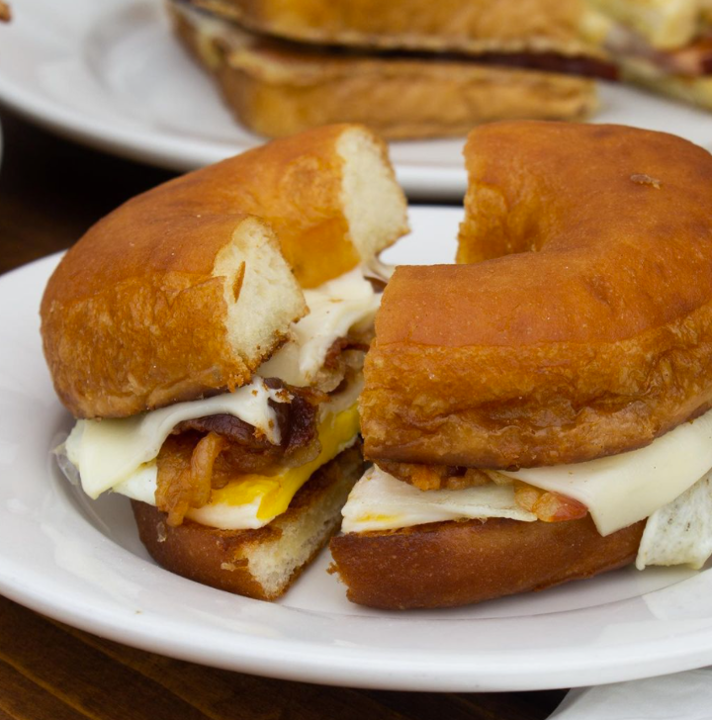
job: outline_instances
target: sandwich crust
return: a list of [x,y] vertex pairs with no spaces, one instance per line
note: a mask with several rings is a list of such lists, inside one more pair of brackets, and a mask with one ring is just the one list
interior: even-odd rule
[[640,522],[606,537],[600,536],[588,515],[584,519],[553,523],[536,522],[528,523],[504,519],[476,520],[427,524],[394,531],[339,535],[331,539],[330,547],[334,563],[332,568],[347,586],[347,598],[353,602],[382,609],[405,609],[459,606],[524,592],[544,589],[564,582],[585,578],[629,564],[635,559],[645,523]]
[[231,57],[217,76],[225,98],[240,122],[258,134],[268,137],[280,137],[328,123],[350,120],[367,124],[390,140],[438,137],[463,137],[475,125],[505,119],[523,119],[585,120],[599,108],[594,80],[560,73],[458,60],[398,59],[371,57],[303,56],[290,51],[266,52],[257,48],[247,48]]
[[399,267],[386,290],[376,322],[376,339],[365,365],[366,386],[360,404],[366,455],[376,460],[502,469],[584,461],[637,448],[709,407],[712,397],[712,155],[679,137],[625,127],[522,122],[495,124],[472,131],[465,150],[470,181],[459,242],[458,266]]
[[400,0],[383,3],[376,0],[302,0],[295,2],[274,0],[190,0],[190,4],[237,21],[254,31],[309,43],[366,46],[380,48],[428,49],[433,51],[454,50],[473,53],[492,51],[553,50],[569,54],[580,52],[582,47],[578,29],[586,6],[579,0],[512,0],[494,3],[489,0]]

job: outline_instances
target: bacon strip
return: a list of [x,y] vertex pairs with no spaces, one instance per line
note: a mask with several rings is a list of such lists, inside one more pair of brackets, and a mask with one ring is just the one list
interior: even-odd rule
[[378,466],[385,472],[424,491],[443,489],[455,490],[485,485],[492,482],[498,485],[507,485],[514,484],[515,500],[520,507],[535,514],[542,522],[558,522],[583,518],[589,513],[587,507],[576,500],[554,492],[548,492],[511,478],[496,471],[441,465],[425,465],[382,461],[378,461]]
[[[189,509],[201,507],[209,501],[214,463],[227,444],[227,440],[214,432],[210,432],[199,440],[197,444],[193,447],[179,438],[169,438],[164,445],[158,457],[158,480],[155,498],[158,509],[168,514],[167,523],[170,527],[180,525]],[[188,453],[191,459],[186,463]]]
[[548,492],[519,481],[515,481],[515,500],[520,507],[535,514],[540,521],[547,522],[558,522],[579,519],[585,517],[588,513],[587,507],[578,501],[555,492]]
[[455,490],[484,485],[491,481],[490,476],[479,469],[439,465],[425,465],[393,462],[387,461],[378,461],[378,466],[385,472],[424,491],[443,489]]
[[274,445],[253,426],[229,414],[218,414],[184,421],[174,428],[173,435],[196,433],[205,434],[213,432],[228,440],[224,458],[233,474],[247,473],[270,474],[276,467],[291,466],[307,462],[318,454],[319,448],[317,436],[317,404],[329,397],[308,390],[286,386],[279,380],[270,379],[265,381],[272,389],[284,389],[291,397],[290,402],[269,402],[276,415],[281,434],[282,441],[280,445]]

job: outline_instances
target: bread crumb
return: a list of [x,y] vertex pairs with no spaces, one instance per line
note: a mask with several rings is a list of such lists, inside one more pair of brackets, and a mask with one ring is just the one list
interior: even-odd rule
[[637,184],[644,185],[650,185],[657,189],[661,189],[661,182],[657,179],[650,176],[646,174],[633,174],[629,177],[631,181]]

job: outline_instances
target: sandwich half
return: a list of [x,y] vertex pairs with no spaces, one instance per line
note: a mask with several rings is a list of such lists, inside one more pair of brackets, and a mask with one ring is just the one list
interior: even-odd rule
[[[358,2],[358,8],[323,3],[324,15],[312,14],[298,3],[294,13],[276,13],[272,21],[257,21],[257,5],[238,13],[241,25],[225,10],[230,4],[198,3],[172,0],[167,5],[177,35],[192,54],[215,78],[229,107],[244,126],[261,135],[278,137],[330,122],[363,122],[390,139],[465,135],[473,125],[500,119],[585,119],[597,109],[596,86],[591,76],[612,77],[616,70],[599,51],[577,40],[574,20],[582,14],[565,10],[567,3],[529,2],[525,13],[520,2],[497,3],[497,13],[488,11],[496,4],[459,3],[459,14],[449,19],[436,3],[399,2],[400,12],[391,14]],[[324,30],[309,36],[322,38],[321,43],[307,42],[301,30],[289,30],[288,18],[303,27],[300,19]],[[361,22],[368,18],[384,24],[383,32],[369,33]],[[527,23],[504,23],[504,6],[511,15],[526,17]],[[459,24],[462,14],[470,16],[469,23]],[[430,26],[427,17],[432,11],[435,15]],[[332,11],[340,17],[328,19]]]
[[620,67],[623,79],[708,109],[712,109],[712,2],[704,0],[588,0],[591,8],[590,23],[586,25],[590,41],[600,43]]
[[712,229],[712,155],[675,136],[618,126],[523,122],[494,124],[471,131],[465,151],[469,177],[465,219],[460,228],[458,265],[398,267],[386,290],[376,321],[376,337],[367,359],[360,406],[366,457],[376,463],[355,487],[344,509],[343,532],[330,543],[336,569],[354,602],[382,608],[439,607],[472,603],[587,577],[631,563],[702,566],[712,552]]
[[372,335],[372,323],[385,279],[376,255],[407,231],[406,205],[381,141],[362,126],[331,126],[273,143],[171,181],[127,202],[94,226],[64,257],[47,285],[41,308],[44,352],[60,399],[79,421],[57,454],[64,470],[92,499],[109,490],[131,498],[140,536],[150,553],[166,568],[197,581],[251,597],[273,599],[280,596],[338,526],[340,507],[362,468],[356,400],[362,384],[362,363]]

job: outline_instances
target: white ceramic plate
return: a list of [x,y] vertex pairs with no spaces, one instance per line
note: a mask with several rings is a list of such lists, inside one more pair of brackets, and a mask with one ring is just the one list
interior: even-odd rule
[[[643,572],[628,569],[543,592],[454,610],[393,613],[370,610],[349,604],[337,579],[327,573],[328,551],[300,578],[282,602],[272,604],[233,596],[172,575],[153,564],[138,540],[127,499],[117,495],[90,502],[63,478],[49,453],[73,422],[55,398],[41,352],[37,311],[43,287],[58,259],[55,255],[0,278],[0,307],[4,308],[0,340],[0,592],[43,613],[102,636],[174,657],[251,673],[330,684],[397,689],[463,691],[539,689],[605,683],[679,671],[712,663],[712,573],[656,569]],[[388,253],[390,262],[451,262],[461,211],[423,207],[412,209],[413,234]]]
[[[67,136],[111,152],[172,169],[187,170],[222,159],[263,141],[237,127],[209,79],[186,55],[171,34],[159,0],[24,0],[14,3],[15,18],[9,26],[0,28],[0,99],[36,121]],[[412,197],[435,199],[460,199],[467,184],[461,158],[462,140],[437,140],[433,141],[393,143],[392,156],[401,182]],[[674,132],[712,150],[712,117],[703,112],[625,87],[602,86],[603,109],[596,121],[621,123]]]

